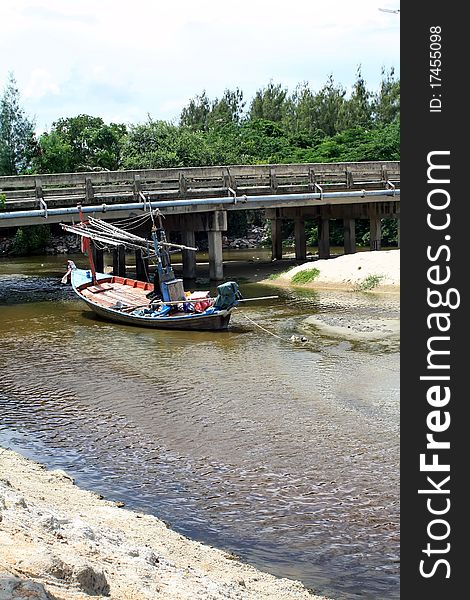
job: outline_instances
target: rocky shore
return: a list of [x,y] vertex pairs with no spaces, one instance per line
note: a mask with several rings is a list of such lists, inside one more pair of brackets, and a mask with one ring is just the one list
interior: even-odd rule
[[172,530],[154,516],[127,510],[91,492],[78,488],[64,471],[50,471],[10,450],[0,448],[0,600],[84,600],[94,598],[121,600],[232,600],[323,600],[308,591],[300,582],[277,578],[243,563],[231,554],[188,539]]
[[[261,226],[253,226],[248,229],[246,235],[236,235],[228,236],[224,235],[222,241],[224,249],[257,248],[269,243],[269,233],[267,227]],[[52,233],[40,253],[48,255],[75,254],[80,252],[80,239],[75,234]],[[0,256],[7,256],[11,254],[15,254],[15,237],[12,235],[0,236]],[[203,251],[207,250],[208,244],[206,237],[204,236],[197,243],[199,249]]]

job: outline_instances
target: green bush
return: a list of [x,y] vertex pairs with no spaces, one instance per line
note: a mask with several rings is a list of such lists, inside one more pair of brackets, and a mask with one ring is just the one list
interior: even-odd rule
[[13,253],[19,255],[28,255],[36,253],[42,253],[48,244],[50,239],[50,230],[48,225],[35,225],[23,228],[18,228],[15,235],[13,243]]
[[5,210],[6,208],[6,196],[4,193],[0,193],[0,210]]

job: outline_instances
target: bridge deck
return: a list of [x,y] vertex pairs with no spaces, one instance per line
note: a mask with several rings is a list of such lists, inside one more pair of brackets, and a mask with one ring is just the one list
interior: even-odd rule
[[[142,202],[144,197],[154,201],[168,201],[170,209],[171,201],[185,199],[207,199],[233,195],[238,197],[294,194],[323,191],[348,192],[356,190],[384,190],[394,186],[399,187],[400,177],[400,163],[395,161],[378,161],[353,163],[318,163],[222,166],[102,172],[96,172],[0,177],[0,193],[5,195],[4,212],[10,212],[46,208],[72,207],[78,204],[94,206],[105,204],[111,208],[113,204]],[[271,201],[249,206],[238,204],[227,206],[227,210],[242,210],[248,208],[268,208],[280,205]],[[170,212],[191,212],[191,207],[180,207]],[[3,223],[0,215],[0,226],[11,226],[13,222]],[[193,207],[193,211],[201,211],[200,207]],[[208,206],[205,210],[214,210],[215,207]]]

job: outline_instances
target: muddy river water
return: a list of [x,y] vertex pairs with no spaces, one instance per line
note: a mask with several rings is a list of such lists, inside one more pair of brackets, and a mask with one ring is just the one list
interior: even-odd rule
[[[234,313],[229,332],[160,332],[99,321],[60,281],[65,261],[54,256],[0,261],[0,443],[55,468],[62,468],[74,476],[77,484],[163,519],[179,532],[232,552],[264,570],[303,581],[306,586],[337,599],[399,599],[399,342],[397,337],[367,340],[321,330],[305,321],[313,315],[333,324],[351,322],[358,329],[381,318],[398,319],[398,296],[355,292],[310,292],[262,287],[255,281],[262,271],[252,268],[250,277],[235,264],[227,264],[227,276],[238,281],[245,297],[279,293],[279,300],[248,303]],[[291,335],[306,335],[308,343],[289,342]],[[277,336],[270,335],[254,325],[253,321]]]

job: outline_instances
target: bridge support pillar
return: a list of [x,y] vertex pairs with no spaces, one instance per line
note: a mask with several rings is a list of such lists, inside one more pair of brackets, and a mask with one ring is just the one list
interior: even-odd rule
[[305,224],[305,220],[301,217],[296,217],[294,220],[295,249],[295,258],[302,261],[306,260],[306,243]]
[[282,220],[279,218],[271,218],[271,227],[272,249],[272,260],[282,259]]
[[[192,279],[196,279],[196,255],[195,251],[186,250],[182,250],[183,274],[183,278]],[[186,230],[181,232],[182,236],[182,244],[188,246],[195,247],[195,232],[190,230]]]
[[93,261],[97,272],[102,273],[104,272],[104,253],[102,249],[98,248],[92,243],[91,244],[91,248]]
[[117,276],[126,277],[125,251],[125,246],[116,246],[113,250],[113,274]]
[[343,218],[344,236],[344,250],[345,254],[352,254],[356,252],[356,247],[355,224],[355,219],[351,218]]
[[222,238],[222,231],[209,231],[208,234],[209,267],[209,276],[211,280],[219,280],[223,279],[223,261]]
[[215,211],[210,213],[208,221],[208,240],[209,262],[209,276],[211,280],[215,280],[217,281],[223,279],[223,261],[222,238],[222,231],[226,231],[227,227],[227,211]]
[[320,259],[325,259],[330,257],[329,223],[329,218],[321,217],[318,220],[318,253]]
[[371,207],[370,214],[370,251],[381,250],[381,220],[379,216],[375,207]]
[[136,279],[143,281],[150,281],[149,264],[148,258],[143,258],[140,250],[135,250],[136,272]]

